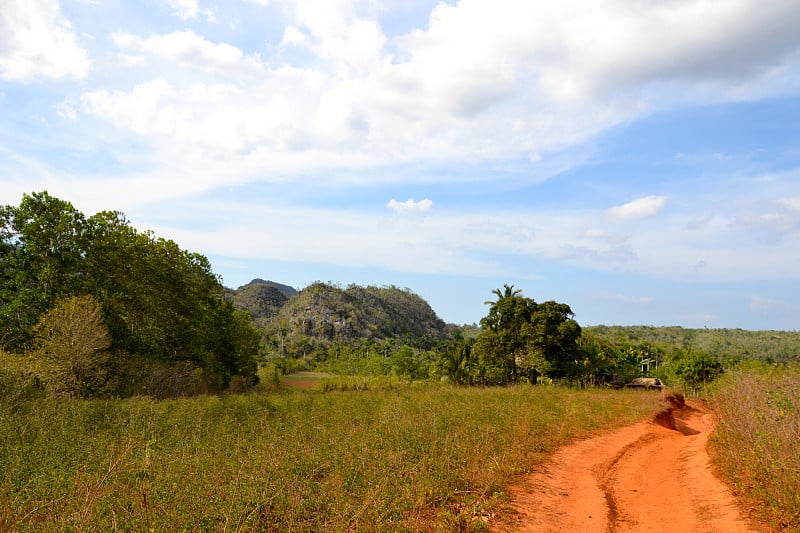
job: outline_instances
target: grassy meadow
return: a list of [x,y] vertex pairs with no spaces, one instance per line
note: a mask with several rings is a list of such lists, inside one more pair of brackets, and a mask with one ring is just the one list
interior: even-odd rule
[[791,365],[786,367],[764,367],[747,371],[734,371],[724,377],[712,397],[713,404],[719,416],[720,423],[712,438],[717,466],[735,490],[750,501],[766,521],[779,530],[800,532],[800,365]]
[[114,400],[84,400],[0,395],[0,531],[486,531],[485,519],[502,504],[507,485],[562,443],[595,430],[628,424],[655,412],[659,395],[609,390],[575,390],[547,387],[472,388],[396,383],[388,390],[291,390],[158,401],[142,398]]

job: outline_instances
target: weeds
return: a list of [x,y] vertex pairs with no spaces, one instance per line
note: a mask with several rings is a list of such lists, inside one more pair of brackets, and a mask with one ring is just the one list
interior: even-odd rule
[[760,512],[773,526],[792,531],[800,531],[800,429],[800,366],[793,366],[733,372],[724,379],[713,398],[713,404],[721,421],[712,438],[717,465],[738,493],[755,502]]

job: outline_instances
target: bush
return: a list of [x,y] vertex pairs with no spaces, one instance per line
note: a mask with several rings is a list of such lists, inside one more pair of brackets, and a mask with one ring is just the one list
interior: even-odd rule
[[41,357],[45,363],[46,373],[42,377],[50,389],[69,394],[92,394],[102,387],[105,373],[103,366],[107,359],[107,350],[112,344],[108,329],[103,321],[102,309],[98,301],[91,295],[67,298],[59,302],[52,308],[43,314],[34,330],[35,355]]
[[719,419],[719,425],[712,437],[718,467],[724,472],[731,484],[739,493],[755,500],[761,511],[774,526],[800,532],[800,409],[800,365],[759,370],[734,371],[723,379],[713,397],[713,405]]
[[18,402],[41,397],[44,393],[44,386],[39,376],[41,371],[36,369],[35,362],[32,358],[13,355],[0,350],[0,401],[9,405],[14,405]]

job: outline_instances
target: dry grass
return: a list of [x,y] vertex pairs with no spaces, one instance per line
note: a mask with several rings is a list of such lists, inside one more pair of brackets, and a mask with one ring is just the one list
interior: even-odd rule
[[503,502],[505,486],[544,456],[568,440],[600,428],[627,424],[652,414],[657,409],[658,395],[618,391],[581,391],[540,387],[518,387],[503,389],[465,389],[437,386],[399,389],[333,392],[299,391],[157,401],[142,399],[100,401],[62,400],[44,397],[6,403],[0,393],[0,531],[417,531],[486,530],[482,520]]
[[763,517],[776,528],[789,531],[800,531],[800,366],[792,366],[732,373],[726,377],[713,397],[713,405],[720,419],[719,426],[712,439],[717,465],[740,495],[752,501]]

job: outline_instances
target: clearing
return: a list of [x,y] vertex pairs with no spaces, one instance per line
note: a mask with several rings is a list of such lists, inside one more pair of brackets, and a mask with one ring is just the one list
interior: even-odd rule
[[543,465],[512,489],[511,515],[492,526],[492,532],[557,532],[561,531],[624,532],[718,532],[722,533],[767,531],[764,527],[747,520],[738,508],[732,493],[712,472],[706,447],[709,436],[714,427],[714,417],[702,403],[685,404],[681,401],[673,401],[671,407],[653,419],[601,436],[577,442],[559,450],[549,462]]

